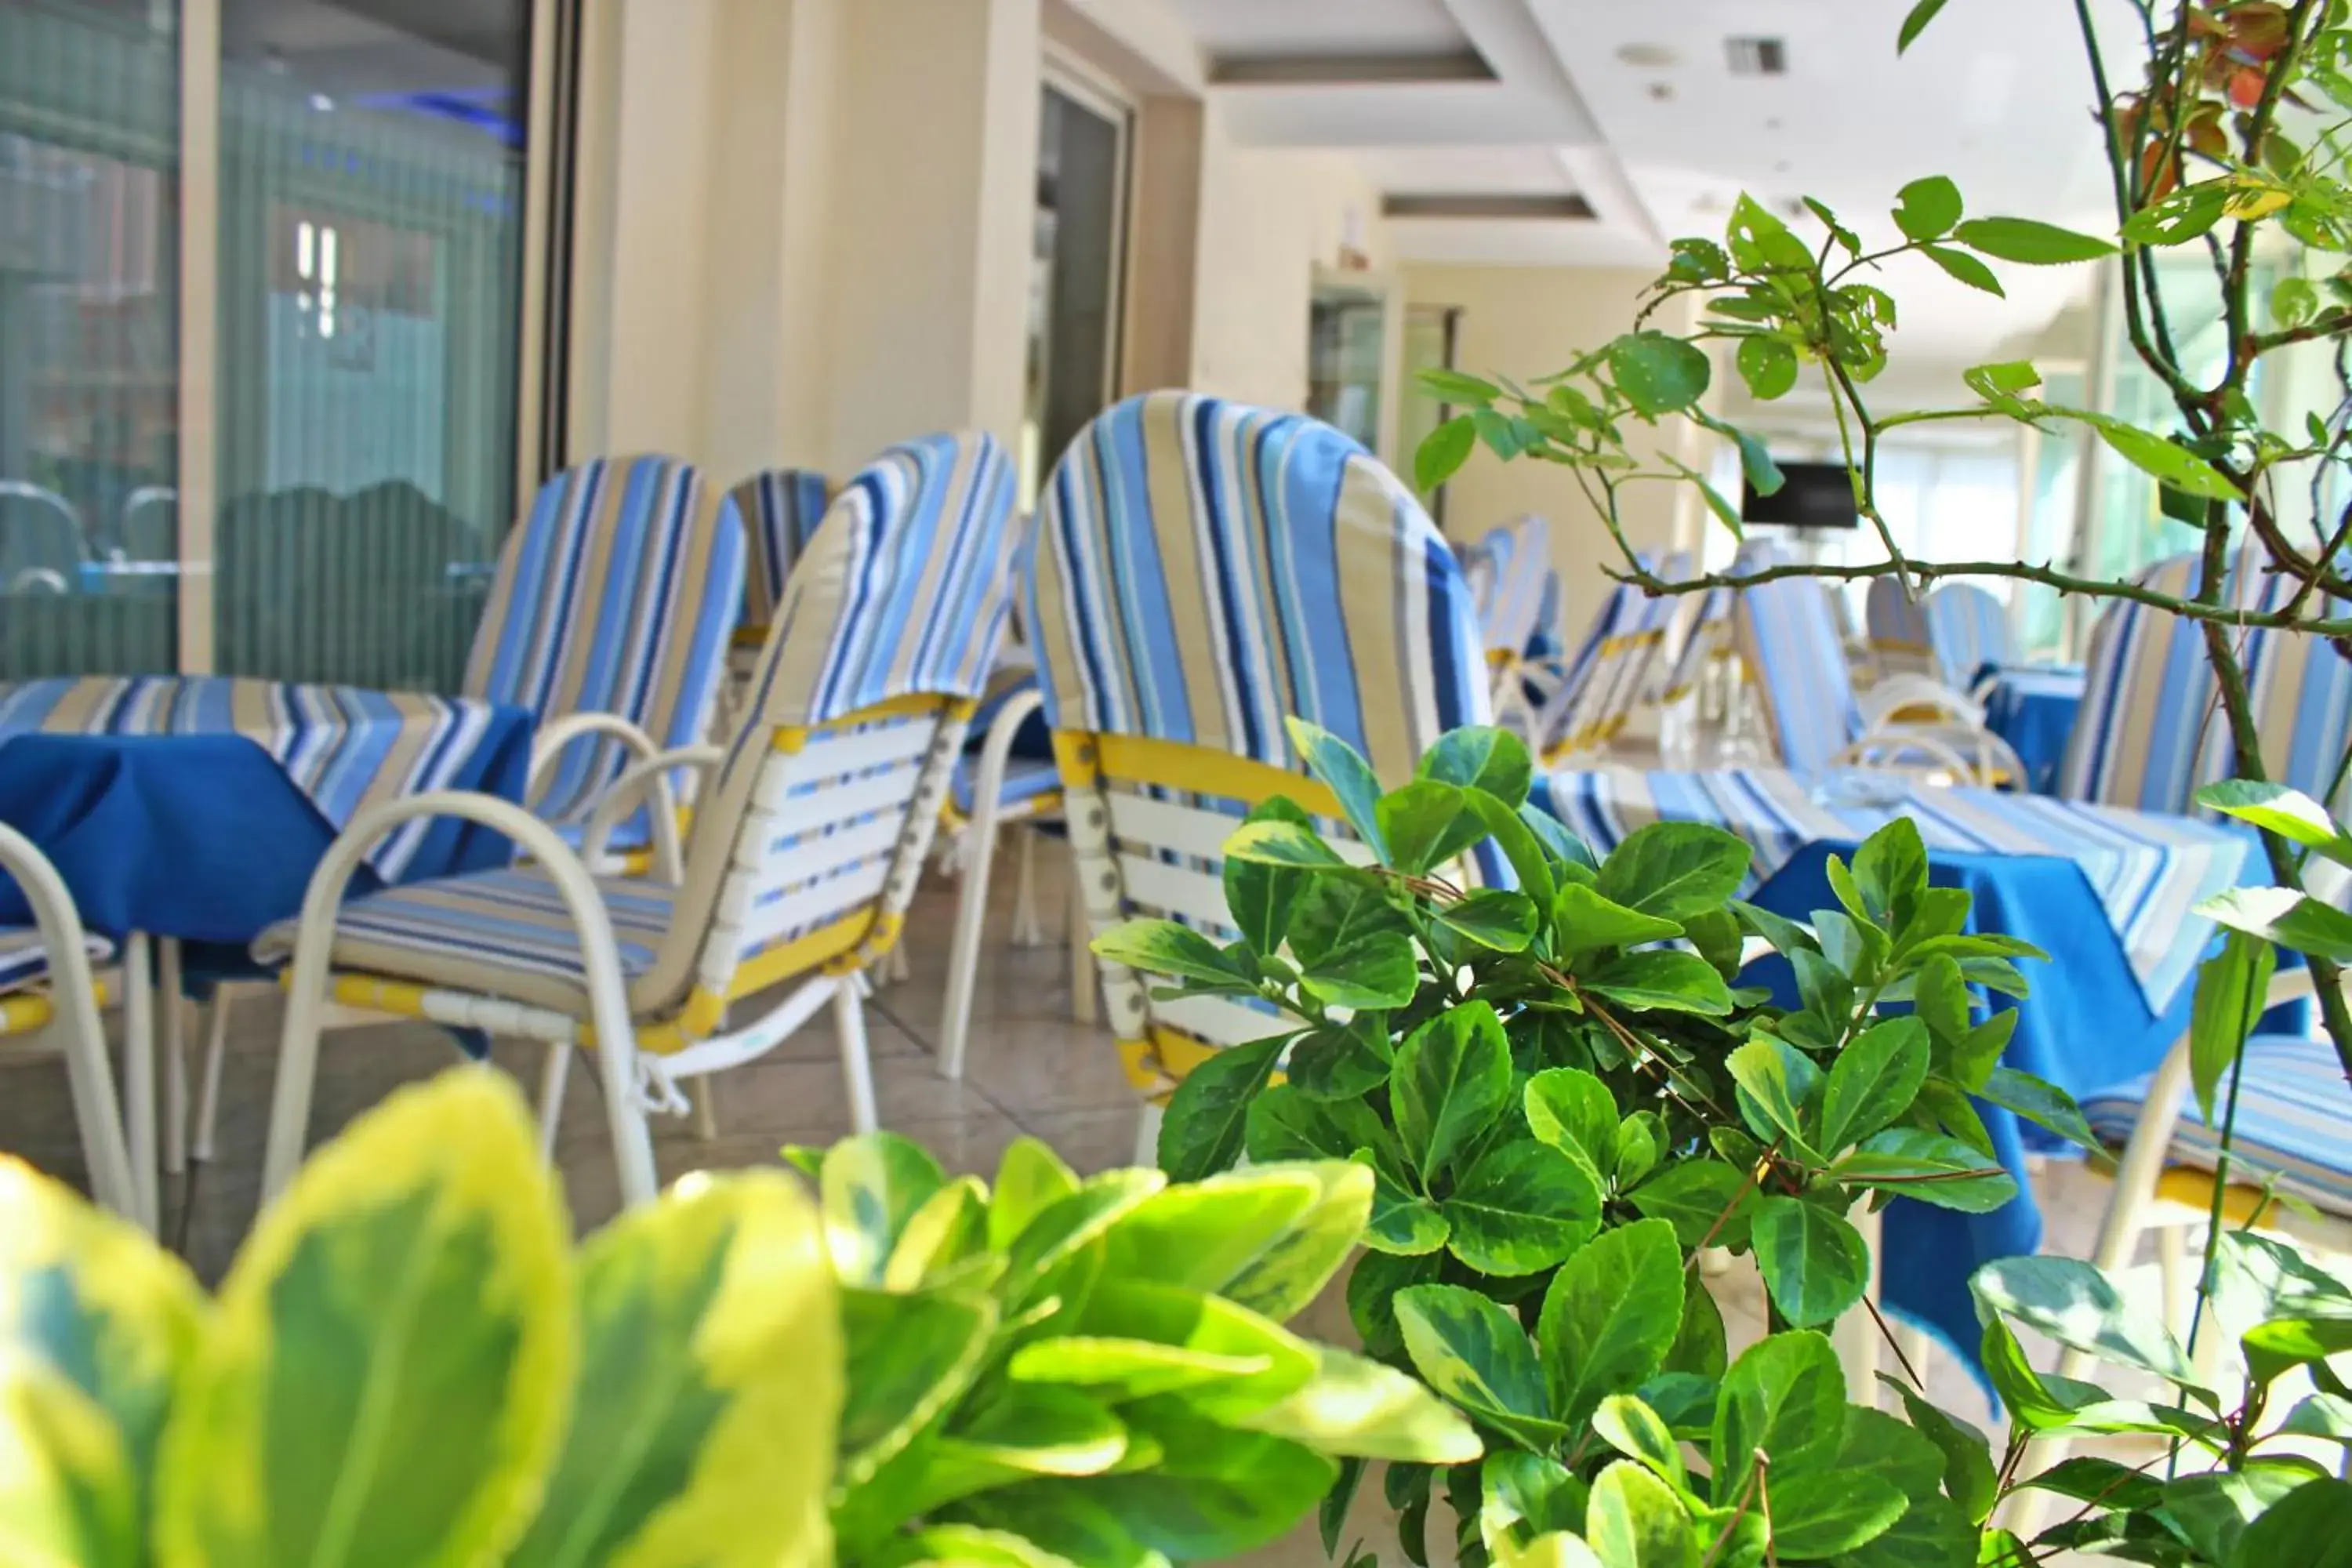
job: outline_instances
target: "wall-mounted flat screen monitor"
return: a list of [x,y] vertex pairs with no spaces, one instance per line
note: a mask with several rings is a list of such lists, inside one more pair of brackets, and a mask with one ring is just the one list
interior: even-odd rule
[[1741,514],[1744,524],[1810,529],[1853,529],[1860,523],[1849,472],[1842,463],[1785,462],[1780,465],[1785,482],[1772,496],[1760,495],[1751,484],[1745,489]]

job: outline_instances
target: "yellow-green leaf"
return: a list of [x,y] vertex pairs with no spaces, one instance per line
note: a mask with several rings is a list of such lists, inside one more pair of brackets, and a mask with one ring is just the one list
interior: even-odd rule
[[746,1172],[721,1177],[690,1176],[657,1205],[625,1213],[583,1249],[577,1293],[583,1336],[579,1388],[569,1440],[549,1482],[539,1519],[509,1561],[509,1568],[583,1568],[609,1563],[636,1568],[755,1568],[825,1563],[831,1552],[825,1509],[842,1394],[842,1334],[835,1284],[815,1206],[781,1173]]
[[15,1349],[43,1362],[88,1397],[120,1435],[141,1518],[145,1516],[155,1457],[174,1382],[196,1348],[207,1312],[205,1299],[187,1269],[131,1223],[94,1207],[66,1187],[16,1162],[0,1160],[0,1351]]
[[0,1560],[15,1568],[134,1568],[145,1561],[134,1480],[121,1436],[103,1409],[53,1366],[17,1348],[0,1347]]
[[313,1157],[283,1198],[265,1212],[224,1285],[213,1327],[182,1380],[163,1440],[157,1523],[162,1559],[174,1568],[405,1568],[492,1562],[516,1540],[533,1513],[569,1409],[575,1353],[566,1215],[543,1166],[530,1114],[505,1079],[480,1069],[459,1069],[394,1095]]
[[1435,1464],[1461,1464],[1480,1458],[1483,1447],[1469,1423],[1409,1375],[1374,1361],[1326,1346],[1318,1348],[1321,1363],[1313,1380],[1276,1404],[1237,1419],[1237,1426],[1297,1441],[1327,1455]]
[[946,1182],[937,1162],[918,1144],[899,1135],[881,1131],[844,1140],[826,1152],[819,1179],[824,1215],[834,1266],[844,1282],[877,1286],[899,1236],[916,1213]]
[[1023,1136],[1009,1145],[1001,1162],[990,1205],[987,1242],[990,1248],[1002,1250],[1046,1206],[1077,1190],[1078,1178],[1049,1146],[1035,1138]]

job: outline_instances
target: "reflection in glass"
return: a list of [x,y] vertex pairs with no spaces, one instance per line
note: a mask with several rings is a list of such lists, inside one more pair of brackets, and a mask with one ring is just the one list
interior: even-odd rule
[[1369,448],[1378,449],[1388,301],[1385,295],[1369,284],[1326,280],[1316,285],[1310,312],[1308,412],[1352,436]]
[[1024,504],[1033,504],[1042,479],[1081,427],[1110,401],[1115,373],[1127,121],[1123,112],[1048,84],[1043,90],[1030,308],[1022,465]]
[[54,0],[0,0],[0,681],[47,675],[168,669],[175,655],[178,110],[176,5],[62,5]]
[[216,533],[216,663],[226,672],[445,690],[457,689],[497,549],[513,516],[528,47],[528,0],[475,0],[462,7],[424,0],[223,0],[219,508]]

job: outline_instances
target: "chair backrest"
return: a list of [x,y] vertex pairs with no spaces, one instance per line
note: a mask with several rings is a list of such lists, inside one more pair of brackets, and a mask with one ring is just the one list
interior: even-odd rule
[[794,564],[812,540],[826,511],[832,492],[826,475],[808,468],[779,468],[756,473],[736,485],[727,497],[745,532],[751,555],[745,575],[743,612],[736,640],[763,641]]
[[[1299,773],[1283,720],[1296,714],[1354,744],[1390,787],[1407,781],[1422,752],[1447,730],[1488,720],[1488,690],[1470,595],[1454,558],[1411,493],[1354,439],[1314,419],[1174,391],[1135,396],[1101,414],[1076,437],[1048,480],[1028,579],[1028,616],[1090,921],[1096,930],[1148,912],[1223,932],[1230,928],[1221,884],[1221,847],[1248,806],[1279,794],[1329,819],[1339,815],[1327,790]],[[1139,1089],[1161,1093],[1210,1050],[1270,1033],[1266,1016],[1224,998],[1153,1000],[1134,973],[1106,963],[1102,972],[1111,1024]]]
[[1825,772],[1832,757],[1860,735],[1862,722],[1830,589],[1815,578],[1791,575],[1740,590],[1733,610],[1736,642],[1753,681],[1783,766],[1801,774]]
[[1883,673],[1931,674],[1936,663],[1925,603],[1907,595],[1900,580],[1890,572],[1871,579],[1865,593],[1865,627],[1873,661]]
[[178,492],[170,486],[142,486],[131,491],[123,502],[117,525],[117,543],[128,561],[167,563],[177,559],[178,521]]
[[1562,581],[1557,569],[1547,569],[1544,574],[1542,594],[1533,633],[1527,645],[1526,657],[1530,662],[1558,659],[1565,651],[1565,597]]
[[20,479],[0,479],[0,591],[69,591],[77,587],[79,568],[87,554],[82,525],[70,504],[56,492]]
[[[543,484],[526,520],[506,540],[466,672],[464,694],[525,707],[543,722],[574,712],[612,712],[635,723],[666,749],[693,743],[704,737],[725,672],[725,651],[742,604],[746,539],[691,466],[673,458],[596,458],[561,472]],[[558,821],[586,806],[632,760],[624,744],[599,737],[581,740],[564,750],[535,809]]]
[[1025,526],[1014,513],[1015,476],[1001,445],[986,434],[931,436],[888,447],[842,488],[789,575],[732,735],[698,812],[673,926],[640,988],[646,996],[684,1005],[688,1036],[709,1031],[728,1001],[824,964],[857,968],[894,942],[940,814],[953,761],[1005,628]]
[[[1735,590],[1716,586],[1700,596],[1697,610],[1686,616],[1679,642],[1675,647],[1666,669],[1660,700],[1675,702],[1696,688],[1710,661],[1730,652]],[[1779,562],[1779,548],[1768,540],[1744,541],[1736,552],[1728,571],[1735,575],[1749,574]]]
[[[2094,626],[2086,668],[2085,696],[2058,778],[2057,794],[2069,798],[2175,814],[2191,812],[2196,789],[2234,774],[2234,750],[2201,630],[2195,624],[2152,605],[2118,599],[2103,609]],[[2330,642],[2302,632],[2271,629],[2231,633],[2245,668],[2269,776],[2319,798],[2327,795],[2352,731],[2352,665]],[[2229,602],[2273,613],[2293,597],[2294,584],[2263,572],[2257,544],[2233,565]],[[2176,599],[2195,594],[2202,575],[2198,557],[2185,553],[2158,563],[2138,575],[2139,584]],[[2343,616],[2345,602],[2315,596],[2303,606],[2305,616]],[[2343,810],[2347,796],[2339,791],[2332,805]]]
[[1943,683],[1957,690],[1967,691],[1985,664],[2014,665],[2018,660],[2006,605],[1990,591],[1974,584],[1953,582],[1941,584],[1927,595],[1920,606]]
[[1551,576],[1548,523],[1541,516],[1528,513],[1510,525],[1511,542],[1507,554],[1498,557],[1499,567],[1491,599],[1481,626],[1490,659],[1499,663],[1512,663],[1526,656],[1542,624],[1545,588]]
[[1547,763],[1603,746],[1625,725],[1638,700],[1653,652],[1663,637],[1672,601],[1650,597],[1633,585],[1621,583],[1613,585],[1585,640],[1534,725],[1538,746]]

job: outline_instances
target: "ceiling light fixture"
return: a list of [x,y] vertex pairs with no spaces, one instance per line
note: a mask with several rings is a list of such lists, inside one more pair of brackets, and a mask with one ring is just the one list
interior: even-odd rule
[[1680,63],[1680,56],[1675,48],[1665,44],[1635,42],[1622,46],[1616,52],[1620,61],[1629,66],[1643,68],[1666,68]]
[[1738,76],[1785,76],[1788,70],[1786,40],[1776,37],[1734,36],[1724,40],[1731,73]]

